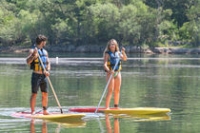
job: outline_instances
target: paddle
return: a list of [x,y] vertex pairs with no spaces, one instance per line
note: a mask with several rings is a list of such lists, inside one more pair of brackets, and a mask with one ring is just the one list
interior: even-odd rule
[[[62,108],[56,94],[54,90],[54,88],[48,75],[47,77],[46,77],[48,81],[53,93],[57,103],[60,109],[61,113],[62,115],[63,113]],[[45,68],[40,56],[40,53],[39,55],[38,51],[37,47],[36,47],[38,55],[38,57],[43,69],[45,70]]]
[[[111,79],[113,78],[113,74],[111,74],[107,83],[105,87],[102,95],[99,102],[97,107],[95,111],[95,115],[96,114],[98,110],[103,98],[105,94],[109,84],[110,84]],[[117,60],[117,61],[113,69],[114,70],[115,70],[120,60]]]

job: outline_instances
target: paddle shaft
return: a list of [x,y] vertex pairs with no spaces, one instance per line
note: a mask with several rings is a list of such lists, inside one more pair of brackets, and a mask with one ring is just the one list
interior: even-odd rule
[[[107,83],[105,87],[102,95],[99,102],[95,111],[96,114],[98,110],[104,96],[107,90],[108,86],[109,85],[112,78],[113,78],[113,74],[111,74]],[[114,70],[115,70],[120,60],[117,60],[117,61],[113,69]]]
[[[60,105],[60,103],[57,97],[57,95],[56,95],[53,85],[52,84],[50,79],[49,76],[46,76],[47,79],[51,88],[55,98],[58,105],[62,114],[63,113],[61,105]],[[43,63],[37,50],[37,53],[38,53],[38,57],[43,69],[45,70],[45,68]],[[38,50],[38,49],[37,49]]]

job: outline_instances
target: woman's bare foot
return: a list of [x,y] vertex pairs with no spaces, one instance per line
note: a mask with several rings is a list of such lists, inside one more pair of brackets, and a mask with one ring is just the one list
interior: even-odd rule
[[33,111],[32,110],[31,115],[35,115],[36,113],[37,112]]

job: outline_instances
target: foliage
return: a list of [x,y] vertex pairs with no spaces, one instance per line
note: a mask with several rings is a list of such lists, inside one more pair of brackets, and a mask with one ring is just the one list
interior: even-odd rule
[[44,0],[0,0],[0,45],[14,45],[34,43],[35,36],[38,34],[45,34],[48,38],[50,44],[58,45],[79,44],[77,45],[88,44],[99,44],[107,42],[110,38],[115,38],[121,43],[130,45],[141,46],[144,44],[153,47],[160,43],[163,44],[169,41],[179,41],[186,42],[195,47],[199,47],[200,35],[199,8],[200,4],[200,0],[177,0],[172,2],[172,0],[125,0],[122,1],[110,0]]

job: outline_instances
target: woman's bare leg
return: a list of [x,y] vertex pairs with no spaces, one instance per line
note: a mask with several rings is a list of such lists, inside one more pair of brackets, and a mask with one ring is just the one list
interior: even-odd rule
[[118,107],[119,103],[120,95],[121,81],[121,74],[119,71],[118,75],[114,78],[114,107]]
[[[108,88],[107,92],[106,99],[105,107],[108,108],[110,107],[110,101],[112,97],[112,95],[114,84],[114,79],[112,78],[109,84],[107,90]],[[107,79],[106,77],[107,81],[107,83],[110,77],[110,74],[107,74]]]

